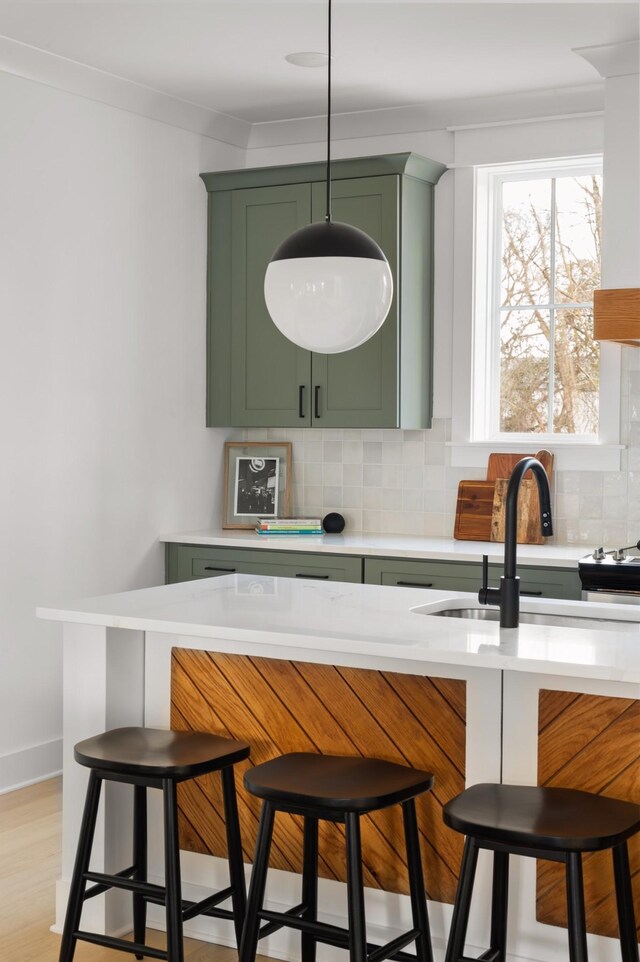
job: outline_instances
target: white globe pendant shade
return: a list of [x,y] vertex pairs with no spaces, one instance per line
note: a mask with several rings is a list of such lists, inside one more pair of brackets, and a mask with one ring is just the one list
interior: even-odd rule
[[393,279],[389,265],[380,247],[365,233],[349,225],[329,221],[301,228],[284,241],[273,255],[266,272],[264,287],[265,300],[270,316],[283,335],[302,348],[318,353],[334,354],[350,350],[364,343],[380,328],[388,313],[393,296]]

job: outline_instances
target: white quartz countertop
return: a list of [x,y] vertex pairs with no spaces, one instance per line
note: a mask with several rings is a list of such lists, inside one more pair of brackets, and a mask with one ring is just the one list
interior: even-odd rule
[[410,610],[427,605],[430,613],[444,608],[477,606],[476,596],[463,593],[244,575],[231,575],[154,587],[38,609],[38,617],[51,620],[212,639],[212,650],[216,650],[216,640],[224,641],[226,650],[242,651],[245,645],[264,645],[266,655],[277,646],[279,651],[290,649],[292,658],[304,659],[305,651],[369,656],[418,663],[440,663],[640,683],[640,609],[631,606],[538,599],[522,600],[521,611],[539,610],[599,618],[614,617],[627,623],[618,627],[565,628],[522,624],[518,629],[500,629],[498,623],[439,617]]
[[[460,541],[450,538],[430,538],[404,535],[363,533],[359,532],[338,535],[304,536],[288,536],[284,535],[260,536],[254,530],[213,530],[182,532],[162,536],[159,541],[169,543],[308,552],[318,552],[375,557],[393,557],[426,560],[445,560],[479,562],[486,553],[492,561],[501,562],[504,554],[504,544],[492,542]],[[590,547],[583,545],[564,545],[551,542],[543,545],[518,545],[518,564],[575,568],[577,560],[589,553]]]

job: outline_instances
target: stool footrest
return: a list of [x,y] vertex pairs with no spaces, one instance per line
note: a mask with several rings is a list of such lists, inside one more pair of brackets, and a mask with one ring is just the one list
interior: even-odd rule
[[[327,923],[302,919],[297,916],[307,907],[302,904],[286,912],[262,910],[258,913],[258,917],[270,923],[260,929],[259,939],[283,927],[290,927],[312,936],[316,941],[347,949],[349,942],[349,933],[347,929]],[[403,947],[418,938],[420,934],[419,929],[412,929],[382,946],[367,942],[367,962],[382,962],[388,958],[398,962],[416,962],[416,956],[401,951]]]
[[84,879],[91,881],[100,881],[100,884],[95,885],[85,891],[83,898],[84,901],[103,893],[117,884],[113,880],[120,880],[129,878],[135,870],[134,866],[125,869],[113,876],[96,873],[84,873]]
[[219,904],[232,896],[234,892],[234,887],[230,886],[198,902],[183,901],[183,921],[186,921],[198,915],[207,915],[222,918],[233,918],[233,914],[230,910],[218,909],[216,908]]
[[[199,915],[218,918],[226,920],[233,920],[234,916],[231,910],[224,909],[213,906],[205,910],[198,910],[197,913],[190,910],[195,906],[203,904],[182,899],[181,908],[183,915],[183,921]],[[145,901],[154,904],[162,906],[166,906],[166,894],[164,888],[160,887],[160,893],[145,896]],[[207,899],[202,902],[210,901]],[[190,914],[186,915],[187,911]]]
[[304,902],[292,908],[283,913],[279,912],[269,912],[264,910],[259,913],[259,918],[266,920],[268,924],[261,927],[257,938],[261,939],[272,934],[285,926],[291,927],[295,927],[292,921],[298,918],[307,906]]
[[86,872],[83,877],[87,880],[99,883],[93,888],[88,890],[84,898],[91,897],[89,893],[100,894],[94,890],[98,888],[104,891],[110,888],[117,888],[143,895],[159,897],[164,896],[165,891],[164,887],[147,882],[139,881],[119,875],[110,875],[102,873],[90,872]]
[[414,928],[368,953],[368,962],[382,962],[387,959],[395,957],[398,952],[411,942],[415,941],[420,936],[420,931]]
[[73,933],[76,939],[140,956],[142,955],[157,959],[168,960],[169,956],[167,951],[148,946],[140,943],[131,942],[121,939],[105,935],[81,931],[78,931]]

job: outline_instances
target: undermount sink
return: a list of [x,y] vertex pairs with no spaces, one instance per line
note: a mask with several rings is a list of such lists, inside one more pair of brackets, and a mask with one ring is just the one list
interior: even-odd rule
[[[640,631],[640,623],[631,621],[588,616],[566,615],[555,613],[521,611],[519,617],[520,623],[547,626],[594,629]],[[411,609],[416,613],[441,617],[485,621],[500,622],[500,612],[498,608],[478,607],[456,607],[432,611],[429,605]]]

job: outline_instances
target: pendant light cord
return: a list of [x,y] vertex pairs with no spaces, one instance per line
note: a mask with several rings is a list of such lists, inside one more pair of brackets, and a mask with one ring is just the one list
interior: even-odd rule
[[331,153],[330,147],[331,141],[331,98],[332,44],[332,0],[328,0],[328,62],[327,75],[328,79],[327,100],[327,150],[326,173],[326,207],[325,222],[331,222]]

